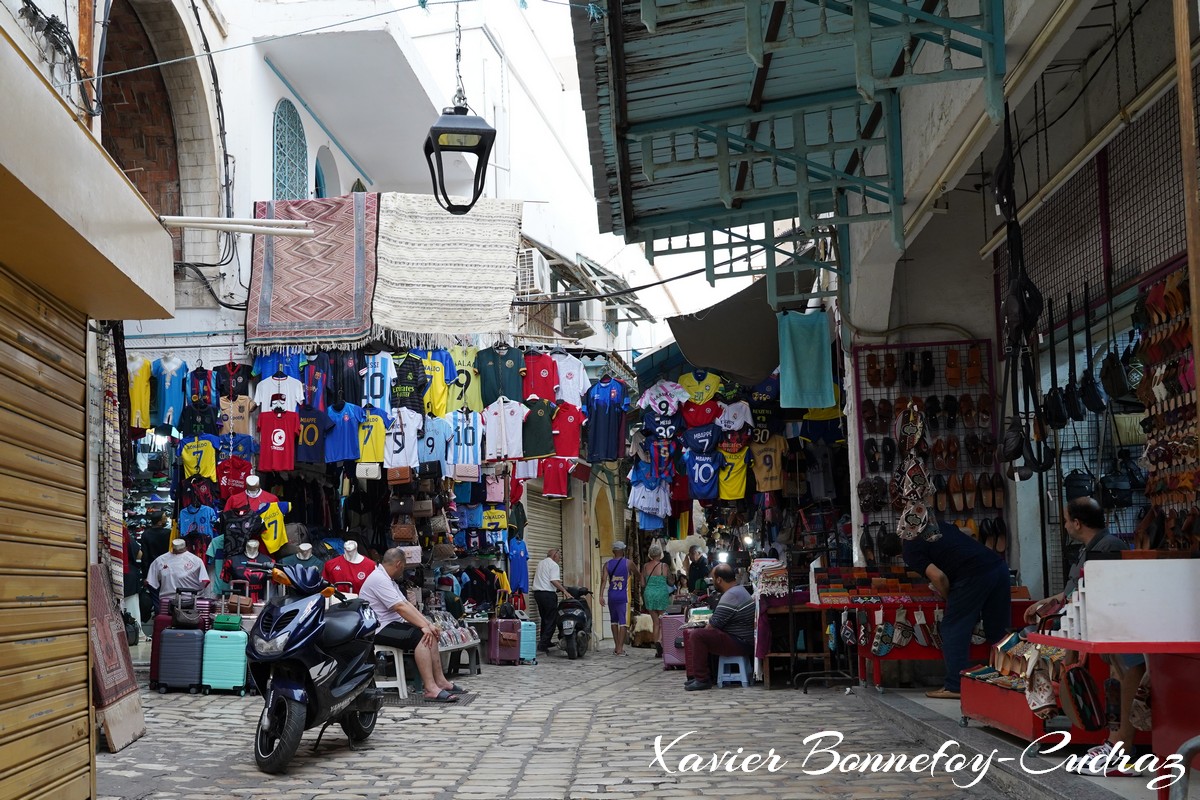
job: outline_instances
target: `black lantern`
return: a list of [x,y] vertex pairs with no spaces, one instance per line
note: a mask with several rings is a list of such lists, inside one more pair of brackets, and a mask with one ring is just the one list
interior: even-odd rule
[[[424,146],[424,150],[433,184],[435,198],[441,206],[451,214],[464,215],[471,210],[483,192],[489,159],[497,132],[481,118],[470,113],[461,91],[454,99],[455,106],[443,109],[442,114],[431,128]],[[443,153],[456,153],[471,154],[477,157],[472,197],[466,205],[456,204],[451,201],[444,184],[444,174]]]

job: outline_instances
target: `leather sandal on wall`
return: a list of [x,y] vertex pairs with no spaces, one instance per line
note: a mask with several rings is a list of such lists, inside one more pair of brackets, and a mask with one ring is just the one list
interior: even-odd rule
[[946,381],[949,386],[957,388],[962,384],[962,372],[960,360],[960,352],[955,348],[950,348],[946,354]]

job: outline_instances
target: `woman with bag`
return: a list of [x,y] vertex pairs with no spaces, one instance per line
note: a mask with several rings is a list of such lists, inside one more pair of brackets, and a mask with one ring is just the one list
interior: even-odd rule
[[675,583],[675,576],[663,557],[663,551],[661,545],[655,544],[650,547],[648,552],[649,560],[642,570],[643,586],[643,600],[646,611],[650,613],[653,623],[653,637],[657,657],[661,658],[663,651],[661,640],[661,615],[667,609]]

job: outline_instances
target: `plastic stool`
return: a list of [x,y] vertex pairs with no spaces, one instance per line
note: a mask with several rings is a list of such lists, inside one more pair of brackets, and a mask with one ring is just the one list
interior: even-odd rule
[[385,673],[381,673],[377,669],[376,682],[376,688],[381,690],[388,689],[397,689],[400,699],[408,699],[408,691],[404,661],[404,651],[397,648],[376,644],[375,651],[382,654],[393,661],[395,672],[395,678],[389,678]]
[[740,683],[741,686],[746,687],[750,685],[748,658],[741,656],[720,656],[718,660],[718,686],[724,686],[729,683]]

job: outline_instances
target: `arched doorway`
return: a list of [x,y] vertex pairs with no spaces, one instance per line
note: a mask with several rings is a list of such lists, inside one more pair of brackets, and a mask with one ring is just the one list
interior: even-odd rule
[[318,149],[314,170],[316,179],[314,183],[314,197],[334,197],[342,194],[341,184],[336,162],[332,153],[328,146],[323,145]]

